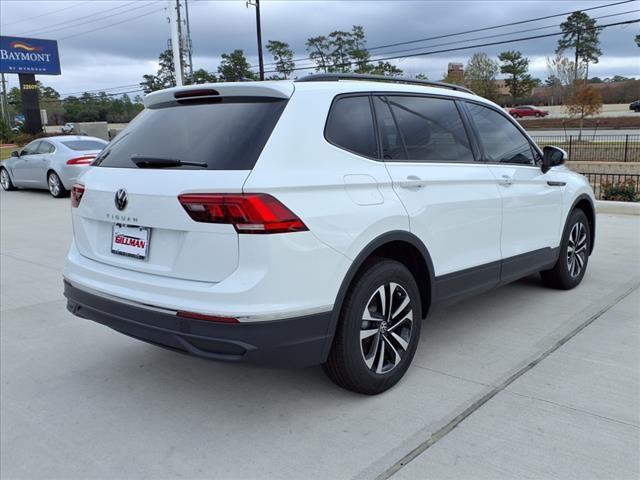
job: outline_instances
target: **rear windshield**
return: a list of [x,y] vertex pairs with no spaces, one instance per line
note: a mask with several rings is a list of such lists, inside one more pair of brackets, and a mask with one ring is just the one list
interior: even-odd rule
[[63,145],[71,149],[76,151],[91,150],[102,150],[107,144],[107,142],[102,142],[91,140],[79,140],[75,141],[66,141],[62,142]]
[[[263,97],[225,97],[186,103],[173,102],[145,109],[111,143],[98,158],[94,164],[104,167],[129,168],[138,168],[131,158],[138,156],[177,160],[188,163],[205,163],[210,170],[249,170],[253,168],[265,144],[276,124],[286,104],[286,100]],[[204,167],[191,165],[171,166],[163,169],[191,169]]]

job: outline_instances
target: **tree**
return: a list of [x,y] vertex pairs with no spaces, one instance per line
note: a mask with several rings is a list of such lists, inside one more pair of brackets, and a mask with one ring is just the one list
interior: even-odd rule
[[428,79],[427,75],[423,73],[416,74],[414,78],[420,80],[428,80]]
[[534,85],[532,77],[527,73],[529,62],[528,58],[522,56],[521,52],[517,51],[506,51],[501,53],[498,57],[502,64],[499,69],[501,73],[509,75],[505,82],[509,90],[514,102],[518,98],[530,93]]
[[293,61],[293,52],[288,43],[274,40],[269,40],[266,47],[269,52],[273,57],[275,62],[275,69],[278,73],[278,75],[273,76],[274,79],[287,79],[294,70],[296,65]]
[[[559,54],[552,58],[546,57],[547,71],[549,79],[555,79],[556,83],[564,87],[568,87],[574,84],[575,63],[567,58]],[[581,76],[586,73],[583,65],[578,65],[578,74]],[[549,84],[549,80],[547,80],[547,84]]]
[[308,39],[306,43],[307,50],[309,54],[310,59],[316,63],[316,72],[322,71],[326,73],[328,71],[329,59],[329,46],[328,39],[324,36],[316,36]]
[[143,75],[143,80],[140,84],[145,93],[150,93],[159,90],[176,86],[176,81],[174,69],[173,54],[172,49],[167,49],[159,55],[158,63],[159,65],[156,75],[146,74],[148,75]]
[[596,27],[596,21],[583,12],[578,11],[573,13],[560,25],[563,35],[559,38],[556,50],[556,54],[562,54],[568,49],[573,49],[575,53],[575,60],[574,81],[578,79],[578,64],[584,64],[586,69],[585,78],[588,74],[588,63],[598,63],[599,57],[602,53],[599,47],[599,31]]
[[596,76],[597,77],[593,77],[589,79],[588,78],[588,83],[593,84],[597,84],[604,83],[604,82],[601,78]]
[[583,127],[583,122],[585,117],[597,114],[600,112],[602,105],[602,98],[598,89],[588,84],[584,84],[575,89],[574,93],[568,100],[565,105],[568,114],[574,118],[580,118],[580,127],[578,141],[580,141]]
[[403,74],[403,70],[388,62],[377,61],[379,62],[376,65],[368,64],[367,73],[372,74],[379,75],[392,76],[399,76]]
[[330,49],[329,56],[331,63],[329,67],[329,72],[351,72],[350,57],[350,53],[353,49],[353,43],[350,32],[341,31],[337,30],[330,33],[328,37],[328,44]]
[[222,81],[256,80],[255,74],[250,70],[248,62],[244,54],[242,49],[237,49],[228,54],[223,52],[222,56],[222,60],[217,69]]
[[212,73],[207,72],[205,69],[198,69],[193,71],[192,77],[187,79],[187,83],[192,84],[214,83],[217,82],[217,77]]
[[464,72],[464,78],[465,84],[477,94],[493,101],[497,100],[497,89],[495,83],[496,76],[500,69],[499,63],[493,60],[483,53],[475,53],[468,62]]

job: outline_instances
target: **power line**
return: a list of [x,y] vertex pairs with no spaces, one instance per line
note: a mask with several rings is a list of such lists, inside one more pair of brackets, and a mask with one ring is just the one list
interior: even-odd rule
[[[369,48],[363,50],[370,51],[388,48],[398,46],[423,42],[425,41],[434,40],[484,31],[500,28],[528,23],[572,14],[576,11],[581,11],[581,12],[610,7],[636,1],[634,0],[626,0],[617,2],[593,7],[591,7],[586,9],[576,10],[524,20],[486,27],[448,34],[441,35],[419,39],[393,43]],[[293,62],[299,62],[307,60],[311,60],[311,57],[303,57],[305,58],[294,59]],[[266,65],[274,65],[278,62],[270,62]],[[250,68],[255,68],[257,65],[251,65]]]
[[[90,23],[101,20],[106,17],[101,17],[95,18],[105,12],[112,12],[139,2],[135,1],[131,1],[122,5],[99,11],[73,19],[64,20],[64,21],[48,25],[44,27],[34,29],[19,33],[16,35],[31,35],[35,34],[37,35],[46,34],[50,31],[56,31],[62,29],[55,27],[64,26],[61,28],[67,28],[78,22],[83,23]],[[84,19],[92,18],[95,20],[84,21]],[[126,12],[119,12],[114,15],[117,15]]]
[[[433,48],[452,45],[474,41],[496,38],[511,35],[524,33],[558,27],[558,23],[553,25],[550,25],[515,31],[497,34],[476,37],[468,39],[423,46],[397,50],[383,53],[386,55],[406,52],[418,50],[425,48]],[[593,19],[600,19],[640,12],[639,9],[597,17],[593,17]]]
[[135,17],[116,22],[100,27],[59,38],[58,40],[64,40],[91,33],[108,28],[125,23],[133,21],[152,14],[157,12],[164,11],[165,7],[159,9],[155,9],[145,13],[139,14]]
[[[372,59],[374,61],[383,61],[395,59],[416,57],[450,52],[497,45],[532,40],[549,37],[563,35],[565,32],[555,32],[553,33],[526,37],[499,41],[460,47],[424,52],[392,56]],[[609,27],[623,25],[628,25],[640,22],[640,20],[628,20],[594,27],[593,29],[603,29]],[[335,65],[332,67],[342,67],[351,66],[362,62],[360,61],[350,61]],[[295,67],[292,71],[315,69],[317,65],[306,67]],[[277,70],[269,70],[264,73],[272,73],[277,72]]]
[[[20,20],[10,22],[11,25],[14,25],[18,23],[23,23],[27,21],[32,21],[35,19],[47,16],[53,15],[62,11],[68,10],[72,8],[76,8],[83,4],[90,3],[86,0],[73,5],[69,6],[56,10],[55,10],[35,16],[31,16]],[[6,23],[1,26],[6,27],[10,23]]]

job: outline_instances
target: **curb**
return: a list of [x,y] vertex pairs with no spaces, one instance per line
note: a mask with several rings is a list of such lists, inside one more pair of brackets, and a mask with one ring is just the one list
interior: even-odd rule
[[608,214],[631,215],[640,215],[640,203],[636,202],[607,201],[598,200],[596,202],[596,209],[598,214]]

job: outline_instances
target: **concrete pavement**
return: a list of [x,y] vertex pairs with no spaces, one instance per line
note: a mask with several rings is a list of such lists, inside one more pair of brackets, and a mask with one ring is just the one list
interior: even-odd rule
[[21,191],[0,193],[0,415],[0,476],[4,478],[290,478],[321,479],[362,478],[481,478],[636,479],[640,474],[639,356],[640,346],[640,216],[599,215],[597,243],[583,285],[567,293],[548,289],[534,276],[447,309],[425,322],[417,355],[404,380],[388,393],[367,398],[338,389],[318,369],[278,370],[215,363],[176,354],[137,341],[66,313],[59,272],[71,237],[68,199],[54,200],[47,192]]

